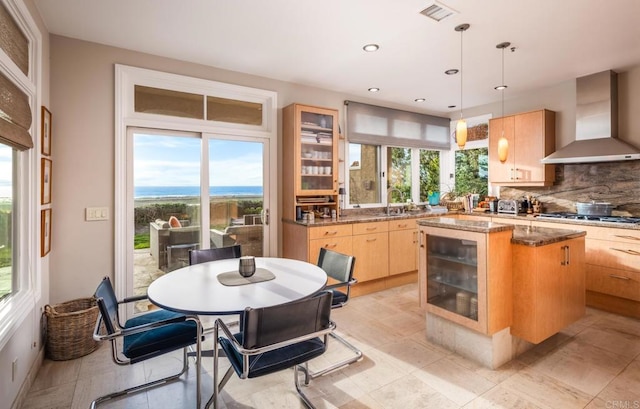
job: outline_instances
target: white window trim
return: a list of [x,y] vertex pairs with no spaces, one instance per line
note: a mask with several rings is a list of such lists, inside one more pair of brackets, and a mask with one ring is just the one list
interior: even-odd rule
[[[115,64],[115,177],[114,234],[116,241],[114,252],[114,289],[118,298],[123,298],[127,293],[129,274],[128,268],[134,264],[129,249],[133,248],[133,235],[127,235],[127,222],[133,218],[133,209],[127,201],[127,166],[131,165],[127,160],[127,128],[132,127],[198,132],[204,137],[208,134],[225,135],[238,135],[269,140],[265,151],[271,165],[268,173],[264,174],[265,181],[268,185],[270,196],[263,199],[271,211],[270,220],[271,227],[269,237],[264,239],[272,243],[278,243],[278,222],[280,218],[277,203],[278,182],[277,173],[277,154],[278,150],[277,131],[277,92],[258,89],[123,65]],[[134,107],[134,85],[139,85],[259,103],[263,106],[263,120],[261,126],[236,124],[196,119],[183,118],[135,112]],[[272,253],[277,252],[277,246],[273,246]],[[117,239],[126,236],[126,241]]]
[[[40,228],[40,210],[38,190],[40,185],[39,175],[40,129],[40,117],[42,72],[41,61],[42,35],[22,0],[1,0],[29,41],[30,47],[29,51],[30,69],[26,76],[4,52],[0,49],[0,70],[29,96],[30,105],[32,113],[32,123],[30,131],[34,142],[34,148],[20,153],[21,157],[17,178],[20,189],[18,198],[20,205],[18,211],[18,244],[20,250],[14,264],[18,266],[20,289],[16,294],[11,296],[0,305],[0,351],[30,314],[40,314],[33,310],[42,297],[41,281],[43,258],[39,258]],[[37,341],[38,328],[34,323],[33,334],[33,341]]]

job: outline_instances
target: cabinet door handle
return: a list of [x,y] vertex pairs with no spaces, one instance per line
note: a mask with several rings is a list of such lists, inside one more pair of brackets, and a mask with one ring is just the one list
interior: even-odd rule
[[512,167],[510,170],[511,176],[510,174],[510,179],[513,180],[515,179],[514,174],[515,176],[515,171]]
[[337,231],[326,231],[325,234],[325,236],[336,235],[337,233]]
[[640,241],[640,238],[638,237],[627,235],[615,235],[613,236],[625,239]]
[[418,233],[419,232],[415,231],[413,233],[413,243],[417,243],[418,241]]
[[421,230],[419,233],[419,246],[420,248],[424,248],[423,239],[423,235]]
[[640,252],[633,250],[620,249],[614,248],[609,248],[612,250],[622,252],[626,254],[637,256],[640,256]]
[[325,244],[324,247],[327,248],[333,248],[337,247],[337,244],[335,243],[333,244]]
[[565,246],[567,245],[561,247],[561,250],[562,248],[564,254],[563,255],[564,257],[562,261],[561,260],[561,265],[565,266],[568,265],[569,265],[569,246]]
[[377,230],[377,227],[367,227],[366,230],[369,231]]
[[368,239],[365,241],[369,242],[373,242],[377,240],[377,238],[370,238],[372,239]]
[[613,274],[609,274],[609,277],[616,279],[626,280],[630,280],[630,278],[629,277],[621,276]]
[[405,228],[409,225],[407,224],[399,224],[398,223],[397,228]]

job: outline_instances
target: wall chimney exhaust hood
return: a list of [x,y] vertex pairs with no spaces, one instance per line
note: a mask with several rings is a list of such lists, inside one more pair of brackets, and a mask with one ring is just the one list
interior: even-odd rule
[[618,124],[617,101],[617,74],[611,70],[576,78],[576,140],[541,160],[543,164],[605,162],[640,159],[640,150],[622,141],[617,138]]

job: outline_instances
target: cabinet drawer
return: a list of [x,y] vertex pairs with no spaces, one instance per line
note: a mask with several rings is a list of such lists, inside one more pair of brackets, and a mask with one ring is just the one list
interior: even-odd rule
[[352,253],[352,239],[349,235],[348,237],[343,237],[327,238],[312,240],[309,241],[309,257],[308,262],[315,264],[317,263],[319,254],[321,248],[324,248],[344,254],[351,255]]
[[629,271],[640,272],[640,244],[625,243],[605,240],[586,240],[586,262],[588,264]]
[[387,232],[390,224],[386,221],[381,222],[359,223],[353,224],[353,235],[369,234],[374,233]]
[[640,273],[627,271],[599,266],[586,265],[586,289],[590,291],[602,293],[637,301],[640,301]]
[[345,224],[343,225],[335,225],[314,227],[310,228],[309,237],[311,240],[323,238],[327,238],[348,236],[352,235],[352,224]]
[[389,231],[403,230],[407,230],[416,229],[417,227],[417,223],[416,219],[402,219],[398,220],[388,221],[388,227]]
[[587,226],[583,229],[587,231],[587,237],[591,239],[606,240],[640,245],[640,231],[636,230],[628,229],[608,228],[592,226]]

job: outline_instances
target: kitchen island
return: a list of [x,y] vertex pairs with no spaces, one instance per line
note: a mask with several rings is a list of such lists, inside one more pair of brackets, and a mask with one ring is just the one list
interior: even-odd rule
[[[420,304],[427,312],[427,335],[428,339],[491,368],[497,368],[568,325],[584,314],[584,283],[584,232],[564,229],[535,228],[483,221],[432,218],[419,220],[419,278]],[[545,318],[553,320],[553,325],[544,326]]]

